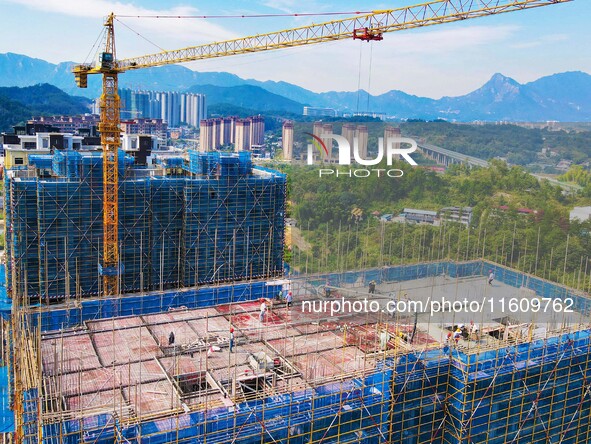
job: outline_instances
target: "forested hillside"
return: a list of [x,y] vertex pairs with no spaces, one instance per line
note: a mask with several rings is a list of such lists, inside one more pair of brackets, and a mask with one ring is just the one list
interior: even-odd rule
[[[538,180],[518,167],[509,168],[503,161],[492,161],[492,167],[471,169],[459,166],[450,169],[443,175],[418,167],[413,169],[406,164],[394,165],[406,172],[402,178],[374,177],[363,178],[335,177],[319,177],[317,167],[287,166],[291,216],[297,220],[297,231],[311,244],[310,248],[294,246],[289,256],[295,269],[309,272],[353,269],[447,258],[461,260],[483,257],[560,282],[582,286],[581,277],[591,255],[591,222],[581,223],[569,222],[569,210],[576,205],[591,205],[591,200],[584,197],[567,195],[559,188]],[[461,207],[470,206],[474,208],[474,216],[470,228],[460,224],[448,223],[440,226],[416,225],[392,222],[384,223],[371,216],[372,212],[399,214],[406,207],[436,211],[451,205]],[[363,210],[363,219],[356,223],[351,217],[354,207]],[[531,214],[522,214],[518,209],[531,209]],[[589,283],[589,276],[583,282]]]
[[38,85],[25,87],[21,88],[17,87],[0,87],[0,131],[9,131],[13,125],[22,123],[34,116],[45,115],[73,115],[86,113],[90,111],[90,100],[82,97],[70,96],[56,87],[48,84],[40,84]]
[[496,157],[506,157],[508,161],[513,164],[525,165],[536,160],[536,154],[546,148],[557,152],[561,158],[568,159],[578,163],[591,158],[591,132],[587,131],[576,132],[556,131],[551,131],[547,129],[533,129],[512,125],[466,125],[454,124],[442,121],[430,122],[415,121],[402,123],[401,128],[404,134],[423,139],[429,143],[487,160]]

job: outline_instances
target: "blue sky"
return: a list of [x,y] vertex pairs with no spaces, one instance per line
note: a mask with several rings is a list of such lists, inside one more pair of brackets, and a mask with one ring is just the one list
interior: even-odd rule
[[[187,64],[189,68],[201,71],[228,71],[245,78],[290,82],[315,91],[366,89],[375,95],[395,88],[413,94],[435,98],[465,94],[479,87],[495,73],[500,72],[522,83],[558,72],[580,70],[591,74],[591,0],[575,0],[569,3],[415,30],[385,34],[385,41],[368,44],[352,40]],[[54,63],[71,60],[84,62],[102,28],[102,18],[110,11],[124,15],[152,14],[197,15],[257,14],[369,10],[400,7],[421,2],[410,0],[396,0],[379,2],[279,0],[225,1],[203,1],[61,0],[0,0],[0,16],[4,18],[0,31],[0,53],[13,52],[43,59]],[[118,57],[129,57],[158,51],[157,47],[170,49],[276,30],[328,20],[328,17],[277,17],[268,19],[167,20],[120,18],[122,22],[152,42],[148,43],[120,23],[116,24]]]

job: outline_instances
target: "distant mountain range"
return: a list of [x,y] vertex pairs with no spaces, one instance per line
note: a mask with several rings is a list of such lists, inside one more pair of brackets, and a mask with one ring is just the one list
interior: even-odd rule
[[57,114],[80,114],[89,112],[91,102],[88,98],[72,96],[67,94],[55,86],[47,84],[38,84],[38,85],[23,87],[0,87],[0,131],[9,131],[12,126],[23,122],[29,119],[33,116]]
[[[222,72],[196,72],[182,66],[172,65],[164,67],[131,71],[120,77],[120,86],[154,90],[171,90],[201,92],[208,94],[208,105],[231,105],[263,112],[271,111],[301,114],[304,105],[336,108],[339,112],[350,113],[358,109],[365,110],[368,102],[371,110],[401,119],[417,118],[428,119],[440,118],[458,121],[471,121],[475,120],[494,121],[502,120],[513,121],[591,121],[591,75],[583,72],[568,72],[551,75],[526,84],[520,84],[514,80],[501,74],[496,74],[480,88],[468,94],[457,97],[444,97],[438,100],[410,95],[396,89],[377,96],[370,95],[365,91],[316,93],[286,82],[262,81],[241,78],[233,74]],[[66,62],[55,65],[42,60],[12,53],[0,54],[0,86],[27,86],[42,83],[49,83],[72,95],[84,95],[90,98],[98,97],[100,89],[100,79],[93,75],[89,80],[89,88],[85,90],[76,88],[71,71],[72,62]]]

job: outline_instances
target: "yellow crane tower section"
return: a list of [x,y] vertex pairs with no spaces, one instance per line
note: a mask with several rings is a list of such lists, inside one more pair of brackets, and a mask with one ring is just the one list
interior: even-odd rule
[[100,119],[99,128],[103,150],[104,230],[102,269],[103,281],[103,295],[113,295],[119,292],[119,274],[121,269],[118,247],[118,151],[120,144],[120,100],[118,94],[118,74],[130,70],[242,54],[307,45],[354,38],[364,41],[382,41],[384,33],[454,22],[474,18],[568,2],[573,0],[438,0],[395,9],[382,10],[353,17],[252,36],[156,53],[143,56],[118,60],[116,56],[114,25],[115,15],[110,13],[105,22],[106,32],[106,45],[96,64],[77,65],[73,69],[77,86],[87,88],[87,76],[91,74],[103,74],[102,93],[100,99]]

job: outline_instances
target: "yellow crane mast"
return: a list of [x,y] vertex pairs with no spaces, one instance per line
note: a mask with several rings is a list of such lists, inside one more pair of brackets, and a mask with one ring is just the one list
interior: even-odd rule
[[77,86],[87,88],[87,76],[91,74],[103,74],[102,94],[100,100],[100,119],[99,128],[103,150],[104,230],[102,269],[103,279],[103,294],[112,295],[118,292],[120,267],[118,249],[118,151],[120,144],[120,100],[118,94],[118,74],[130,70],[242,54],[348,39],[358,39],[364,41],[382,41],[384,33],[440,24],[568,2],[573,0],[438,0],[395,9],[376,11],[358,16],[269,33],[156,53],[127,59],[117,60],[115,51],[114,14],[110,14],[106,20],[106,42],[104,50],[95,65],[88,64],[78,65],[73,68]]

